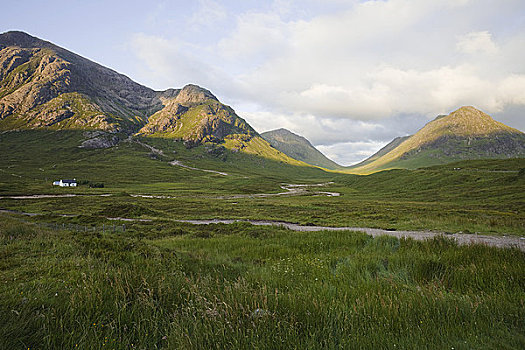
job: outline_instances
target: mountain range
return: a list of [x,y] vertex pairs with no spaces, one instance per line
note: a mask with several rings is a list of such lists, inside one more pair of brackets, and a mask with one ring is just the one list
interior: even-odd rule
[[45,128],[60,129],[100,130],[113,133],[124,132],[128,134],[137,133],[144,136],[172,138],[183,141],[190,147],[206,142],[219,142],[234,152],[240,151],[296,165],[305,164],[292,158],[272,147],[245,121],[237,115],[232,108],[221,103],[210,91],[191,84],[181,89],[170,89],[163,91],[156,91],[136,83],[127,77],[53,44],[22,32],[12,31],[0,35],[0,130]]
[[[362,174],[392,168],[415,168],[465,159],[525,157],[525,134],[496,121],[486,114],[472,107],[463,107],[446,116],[440,116],[426,125],[414,135],[397,138],[364,162],[345,168],[330,160],[315,148],[308,140],[285,129],[274,130],[260,134],[255,130],[230,107],[221,103],[213,93],[196,85],[189,84],[181,89],[154,90],[139,84],[125,76],[51,43],[18,31],[0,33],[0,130],[47,129],[64,129],[95,130],[110,135],[122,134],[166,138],[182,141],[189,148],[210,142],[221,145],[234,152],[242,152],[294,165],[311,165],[327,169]],[[110,147],[118,142],[116,135],[99,142],[87,143],[92,146]]]

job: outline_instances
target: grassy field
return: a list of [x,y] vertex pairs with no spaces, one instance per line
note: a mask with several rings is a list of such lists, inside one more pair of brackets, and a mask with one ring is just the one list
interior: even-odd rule
[[479,246],[459,247],[444,239],[422,242],[382,237],[374,239],[364,234],[345,232],[299,233],[273,227],[256,227],[248,224],[195,226],[164,222],[136,224],[125,233],[76,233],[65,230],[48,231],[3,215],[0,221],[0,314],[0,349],[227,349],[238,348],[275,349],[355,348],[384,349],[516,349],[525,347],[525,252]]
[[[288,165],[260,157],[227,151],[218,146],[203,146],[188,150],[179,142],[155,138],[141,140],[164,151],[161,156],[134,142],[121,142],[118,147],[102,150],[86,150],[78,148],[82,138],[80,132],[46,132],[28,131],[0,135],[0,147],[10,152],[3,152],[0,168],[0,196],[31,194],[112,194],[110,197],[85,196],[81,197],[36,199],[32,200],[1,199],[0,208],[46,214],[45,220],[90,222],[104,220],[105,216],[126,216],[129,211],[133,218],[158,219],[187,219],[232,218],[272,220],[332,226],[349,226],[400,229],[435,230],[449,232],[477,232],[487,234],[525,235],[525,159],[470,161],[416,170],[394,170],[363,176],[333,173],[310,167]],[[332,182],[319,190],[341,193],[340,197],[327,197],[313,193],[301,196],[245,197],[227,197],[233,195],[283,192],[282,183],[310,184]],[[50,183],[61,178],[74,178],[92,183],[104,184],[104,188],[89,188],[86,184],[74,189],[54,188]],[[228,176],[169,165],[169,161],[175,159],[196,168],[226,172]],[[143,198],[130,195],[161,195],[175,198]],[[77,218],[59,218],[56,214],[79,214]]]
[[[295,232],[276,227],[263,227],[246,224],[196,226],[174,222],[178,219],[236,218],[286,221],[312,225],[351,226],[525,235],[525,161],[521,159],[464,162],[416,170],[386,171],[367,176],[340,174],[302,166],[292,166],[255,156],[226,151],[218,145],[186,149],[182,143],[163,139],[140,139],[164,152],[160,155],[135,142],[121,142],[118,147],[102,150],[78,149],[83,137],[81,132],[24,132],[0,133],[0,208],[41,215],[33,216],[0,213],[0,349],[215,349],[247,348],[266,349],[345,348],[392,349],[516,349],[525,348],[525,253],[515,249],[499,249],[482,246],[457,246],[446,238],[420,242],[348,232]],[[300,196],[277,196],[259,197],[254,194],[283,192],[282,183],[306,184],[329,183]],[[126,232],[101,232],[101,224],[114,225],[107,217],[152,220],[126,222]],[[46,229],[40,223],[75,224],[100,228],[84,232]],[[87,183],[78,188],[55,188],[51,181],[73,177]],[[32,194],[77,194],[68,198],[14,199],[5,197]],[[175,159],[194,168],[226,172],[227,176],[168,164]],[[339,192],[339,197],[326,197],[317,191]],[[104,184],[104,188],[89,188],[88,183]],[[136,195],[160,196],[164,198],[140,197]]]

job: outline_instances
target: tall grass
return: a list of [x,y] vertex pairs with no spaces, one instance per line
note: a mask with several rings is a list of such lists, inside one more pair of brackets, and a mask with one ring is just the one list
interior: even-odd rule
[[458,246],[443,238],[422,242],[385,237],[372,238],[364,234],[345,232],[320,232],[298,233],[274,227],[257,227],[246,224],[199,226],[180,224],[136,224],[125,233],[78,233],[66,231],[47,231],[1,216],[0,230],[0,348],[4,349],[233,349],[312,349],[361,348],[378,349],[444,349],[523,348],[525,344],[525,253],[514,249],[499,249],[482,246]]

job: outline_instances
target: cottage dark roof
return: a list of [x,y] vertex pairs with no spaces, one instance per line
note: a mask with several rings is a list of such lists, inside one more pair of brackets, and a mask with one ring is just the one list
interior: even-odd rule
[[75,183],[78,181],[74,180],[62,180],[63,183]]

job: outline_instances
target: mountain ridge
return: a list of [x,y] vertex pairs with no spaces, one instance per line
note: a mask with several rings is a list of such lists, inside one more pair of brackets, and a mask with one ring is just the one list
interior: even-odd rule
[[[238,116],[232,108],[223,104],[208,90],[190,83],[181,89],[168,89],[164,91],[156,91],[135,82],[126,76],[49,42],[19,31],[12,31],[0,34],[0,118],[0,130],[42,128],[63,129],[100,130],[113,133],[118,132],[129,134],[138,132],[144,136],[173,138],[182,140],[189,148],[205,142],[215,142],[235,152],[241,151],[293,164],[306,165],[273,148],[243,119]],[[100,144],[109,145],[114,144],[105,142]],[[91,144],[97,145],[98,141]]]
[[[0,121],[12,116],[21,116],[26,122],[14,122],[16,126],[40,127],[42,126],[90,128],[96,128],[108,130],[118,130],[143,121],[149,112],[161,108],[162,104],[160,97],[167,93],[155,91],[133,81],[126,76],[51,43],[22,32],[15,31],[0,34],[0,68],[1,86],[4,90],[0,96]],[[101,125],[91,125],[87,117],[93,117],[105,123]],[[71,119],[75,114],[78,118],[75,125],[64,123],[65,119]]]
[[375,153],[366,159],[356,164],[349,166],[348,168],[363,166],[370,163],[388,153],[392,150],[394,149],[402,143],[407,139],[411,137],[413,135],[410,135],[406,136],[402,136],[394,138],[394,139]]

